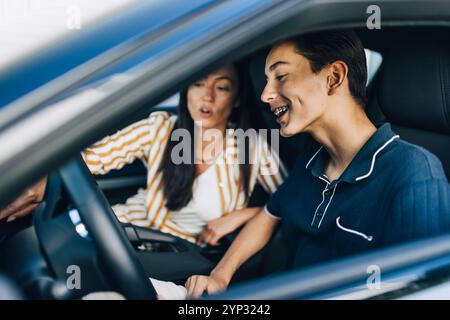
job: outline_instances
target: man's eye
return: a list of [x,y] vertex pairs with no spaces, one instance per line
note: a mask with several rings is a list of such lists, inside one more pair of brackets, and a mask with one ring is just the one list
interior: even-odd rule
[[222,91],[226,91],[226,92],[230,91],[230,88],[226,86],[221,86],[217,87],[218,89],[218,90]]
[[203,86],[203,82],[196,82],[192,84],[194,85],[192,86],[198,87],[202,87]]
[[282,74],[284,75],[280,75],[275,78],[279,81],[282,81],[286,76],[286,74]]

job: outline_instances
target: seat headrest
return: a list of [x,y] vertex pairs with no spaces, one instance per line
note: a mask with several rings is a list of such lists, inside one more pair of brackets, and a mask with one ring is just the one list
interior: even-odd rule
[[377,85],[376,94],[380,108],[390,122],[396,125],[432,131],[445,134],[450,134],[450,41],[448,41],[448,34],[433,33],[433,35],[422,33],[410,33],[399,38],[385,54]]

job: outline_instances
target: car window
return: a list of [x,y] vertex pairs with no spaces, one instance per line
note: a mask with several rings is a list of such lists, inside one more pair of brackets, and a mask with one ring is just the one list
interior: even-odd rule
[[179,100],[179,93],[177,93],[164,101],[160,103],[155,107],[160,108],[167,108],[174,107],[178,106]]

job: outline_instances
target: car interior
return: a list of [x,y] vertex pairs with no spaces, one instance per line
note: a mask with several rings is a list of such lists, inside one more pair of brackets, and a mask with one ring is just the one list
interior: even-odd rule
[[[64,299],[81,297],[91,292],[112,290],[111,281],[119,287],[125,285],[118,280],[112,280],[117,274],[107,275],[105,263],[108,259],[102,256],[114,242],[100,227],[94,234],[81,211],[97,210],[95,206],[80,200],[80,191],[71,190],[63,183],[69,178],[79,184],[87,183],[75,173],[88,170],[79,160],[62,171],[50,174],[44,202],[36,210],[32,216],[9,223],[1,222],[3,235],[0,235],[0,270],[16,281],[27,297]],[[445,28],[427,27],[391,27],[376,31],[357,29],[366,49],[382,54],[382,62],[368,85],[368,103],[365,111],[377,126],[388,121],[403,139],[422,146],[437,155],[443,163],[446,174],[450,178],[450,57],[449,30]],[[126,224],[120,224],[145,272],[145,276],[182,284],[191,274],[208,274],[220,259],[238,231],[228,236],[216,247],[200,248],[182,239],[157,231]],[[103,206],[123,202],[140,187],[145,187],[146,171],[142,164],[137,161],[123,169],[104,176],[99,176],[86,185],[86,189],[103,200]],[[233,279],[233,283],[261,277],[285,270],[288,264],[287,251],[281,232],[276,232],[267,246],[241,268]],[[255,92],[259,98],[264,86],[264,69],[265,57],[269,49],[265,47],[244,58],[254,85]],[[304,133],[288,139],[280,137],[280,157],[290,169],[310,137]],[[79,265],[84,272],[82,289],[76,291],[56,290],[67,276],[67,265]],[[250,205],[261,206],[269,199],[261,187],[256,187],[252,195]],[[275,119],[267,106],[261,103],[260,108],[267,128],[277,128]],[[103,253],[92,243],[94,239],[105,239],[106,243]],[[153,110],[169,110],[176,113],[176,106],[161,106]],[[109,224],[96,219],[95,223]],[[91,194],[86,191],[85,197],[90,198]]]

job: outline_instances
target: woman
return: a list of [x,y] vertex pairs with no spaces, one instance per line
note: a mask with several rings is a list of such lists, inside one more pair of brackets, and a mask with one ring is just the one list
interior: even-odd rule
[[[193,242],[215,245],[219,239],[243,225],[258,212],[261,208],[247,208],[247,202],[256,182],[260,183],[267,192],[273,193],[286,177],[285,170],[276,156],[269,152],[268,145],[259,138],[251,145],[259,148],[250,148],[248,144],[241,146],[235,135],[237,129],[246,130],[259,125],[254,120],[258,115],[254,96],[251,91],[248,78],[236,66],[222,67],[192,84],[181,92],[177,116],[166,112],[154,112],[146,119],[133,124],[113,135],[105,138],[82,152],[84,159],[93,174],[105,174],[114,169],[119,169],[138,158],[143,161],[147,168],[147,187],[128,199],[125,204],[116,205],[112,208],[121,221],[156,229],[175,235]],[[180,154],[185,163],[177,164],[172,157],[178,154],[180,142],[174,140],[176,130],[180,132],[188,132],[195,140]],[[238,164],[235,160],[242,154],[246,155],[246,163]],[[249,163],[250,159],[258,159],[255,164]]]

